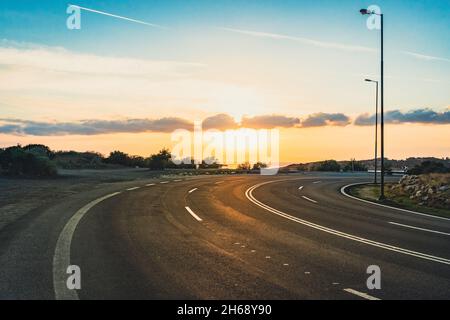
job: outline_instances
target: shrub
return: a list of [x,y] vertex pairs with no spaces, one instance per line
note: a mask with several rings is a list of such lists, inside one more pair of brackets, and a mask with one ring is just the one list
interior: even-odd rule
[[35,152],[34,153],[30,150],[25,149],[20,146],[5,148],[0,154],[0,165],[4,174],[11,176],[25,176],[48,177],[57,175],[56,166],[52,163],[48,157]]

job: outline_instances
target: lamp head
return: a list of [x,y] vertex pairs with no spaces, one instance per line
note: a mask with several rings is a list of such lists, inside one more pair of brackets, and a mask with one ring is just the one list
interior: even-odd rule
[[364,15],[370,14],[368,10],[366,9],[361,9],[360,12],[363,16]]

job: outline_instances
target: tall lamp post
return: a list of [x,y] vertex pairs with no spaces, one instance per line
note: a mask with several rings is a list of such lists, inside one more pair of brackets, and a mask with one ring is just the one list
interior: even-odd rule
[[381,25],[381,65],[380,63],[381,69],[381,97],[380,95],[381,101],[381,106],[380,104],[381,110],[380,109],[381,130],[381,174],[380,195],[379,200],[385,200],[384,185],[384,176],[385,172],[384,159],[384,54],[383,23],[383,19],[384,15],[382,13],[378,13],[372,10],[365,9],[361,9],[360,12],[363,15],[376,15],[380,16],[381,22],[380,27]]
[[378,136],[378,86],[379,82],[374,80],[369,79],[365,79],[366,82],[371,82],[376,84],[376,103],[375,122],[375,148],[374,167],[374,184],[377,184],[377,162]]

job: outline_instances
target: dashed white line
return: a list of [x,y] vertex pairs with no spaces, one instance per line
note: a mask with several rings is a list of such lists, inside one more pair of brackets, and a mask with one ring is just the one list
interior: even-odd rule
[[313,203],[317,203],[318,202],[305,196],[302,196],[303,199],[304,197],[304,199]]
[[169,181],[161,181],[160,184],[165,184],[169,183]]
[[301,186],[297,189],[300,190],[301,190],[305,187],[303,186]]
[[183,180],[179,179],[177,179],[173,181],[177,182],[181,182]]
[[344,289],[342,289],[346,292],[350,293],[368,300],[382,300],[380,299],[362,292],[360,292],[356,290],[348,288]]
[[417,227],[412,226],[398,223],[393,222],[389,222],[389,224],[395,225],[407,228],[419,230],[423,231],[428,232],[445,235],[450,236],[450,233],[443,232],[439,231]]
[[194,188],[190,190],[189,189],[188,193],[191,193],[197,190],[199,188]]
[[320,181],[317,181],[313,182],[313,184],[317,184],[322,182]]
[[156,185],[154,183],[150,183],[145,185],[147,186],[147,187]]
[[140,189],[140,187],[132,187],[125,190],[130,191]]
[[200,222],[203,221],[200,217],[193,212],[187,205],[185,208],[191,215],[192,216],[198,221]]
[[225,182],[223,181],[217,181],[219,182],[215,182],[215,184],[220,184]]

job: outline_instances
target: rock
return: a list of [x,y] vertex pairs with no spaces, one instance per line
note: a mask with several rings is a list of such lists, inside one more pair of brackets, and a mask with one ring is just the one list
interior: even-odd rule
[[446,185],[439,187],[439,188],[438,190],[442,192],[444,192],[450,189],[450,185]]

